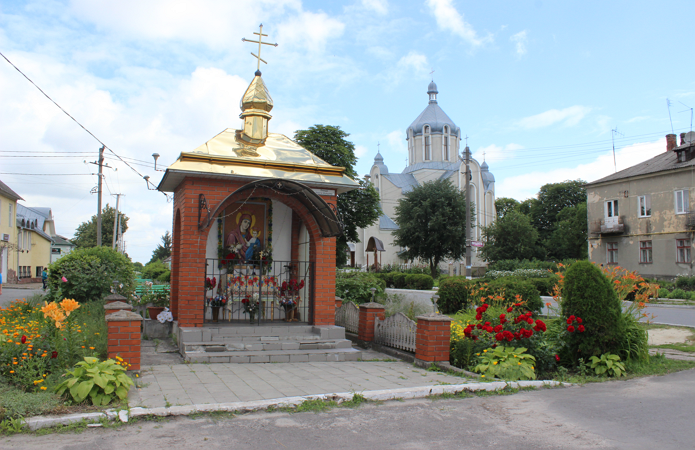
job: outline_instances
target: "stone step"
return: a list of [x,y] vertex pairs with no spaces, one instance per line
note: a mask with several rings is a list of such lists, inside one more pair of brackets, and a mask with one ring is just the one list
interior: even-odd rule
[[334,349],[260,351],[216,352],[205,352],[185,353],[184,356],[185,361],[195,363],[256,363],[311,362],[325,362],[356,361],[360,359],[362,355],[362,351],[351,348],[338,348]]
[[344,339],[325,340],[313,339],[299,339],[295,340],[281,339],[270,339],[258,341],[228,341],[220,342],[216,341],[200,342],[187,342],[183,344],[183,349],[185,354],[194,353],[229,352],[258,351],[256,352],[291,350],[309,350],[347,348],[351,348],[351,341]]
[[242,325],[237,325],[233,326],[213,328],[212,326],[204,328],[213,335],[222,336],[264,336],[262,335],[273,336],[301,335],[310,334],[316,334],[317,331],[314,326],[308,325],[284,325],[272,326]]
[[303,340],[307,341],[314,340],[321,340],[320,336],[316,334],[298,334],[294,335],[282,335],[278,336],[268,335],[211,335],[211,342],[216,342],[220,343],[225,342],[262,342]]

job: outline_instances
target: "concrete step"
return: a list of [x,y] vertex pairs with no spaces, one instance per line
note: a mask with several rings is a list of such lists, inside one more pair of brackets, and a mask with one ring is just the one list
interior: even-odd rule
[[278,336],[270,335],[221,335],[211,335],[211,342],[223,343],[240,342],[259,342],[296,341],[301,340],[306,341],[317,340],[321,340],[320,336],[316,334],[305,334],[283,335]]
[[195,363],[263,363],[322,362],[355,361],[360,359],[362,355],[362,351],[351,348],[338,348],[334,349],[296,350],[260,351],[213,352],[196,352],[186,353],[184,356],[185,361]]
[[183,344],[184,353],[196,353],[255,351],[261,352],[266,351],[293,350],[321,350],[341,348],[351,348],[351,341],[344,339],[322,340],[318,339],[299,339],[295,340],[285,339],[272,339],[256,341],[194,342],[187,342]]

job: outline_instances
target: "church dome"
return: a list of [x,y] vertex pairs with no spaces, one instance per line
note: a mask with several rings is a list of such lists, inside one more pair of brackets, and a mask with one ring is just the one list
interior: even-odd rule
[[261,72],[257,71],[254,78],[245,92],[240,102],[240,107],[242,111],[253,110],[259,110],[267,112],[271,111],[273,107],[273,101],[261,77]]
[[458,135],[458,128],[455,124],[439,106],[436,97],[438,93],[436,84],[433,81],[429,84],[427,93],[430,99],[428,106],[425,109],[415,120],[408,129],[412,129],[414,136],[422,135],[424,126],[429,124],[430,128],[430,134],[442,133],[447,125],[450,135]]
[[379,169],[381,174],[388,174],[388,167],[384,164],[384,160],[380,152],[377,152],[377,153],[374,159],[374,166],[377,166]]

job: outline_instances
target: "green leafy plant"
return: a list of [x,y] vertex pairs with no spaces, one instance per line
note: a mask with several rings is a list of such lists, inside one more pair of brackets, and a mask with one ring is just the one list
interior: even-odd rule
[[341,298],[346,302],[351,301],[357,304],[367,303],[372,301],[372,295],[371,288],[376,288],[376,296],[381,297],[384,293],[386,282],[373,274],[361,272],[339,272],[336,276],[336,295]]
[[497,377],[511,381],[536,379],[534,364],[536,359],[531,355],[525,354],[526,348],[519,348],[498,346],[495,348],[486,350],[480,354],[480,362],[473,370],[476,372],[481,373],[483,377],[490,378]]
[[594,356],[590,357],[591,363],[591,368],[594,369],[597,375],[601,375],[605,374],[612,377],[619,377],[626,373],[624,365],[620,361],[620,357],[617,355],[609,353],[603,353],[600,357]]
[[77,363],[75,369],[66,373],[70,377],[57,386],[55,390],[58,395],[62,395],[68,390],[75,403],[81,403],[89,396],[93,405],[108,405],[115,396],[122,400],[126,398],[129,389],[134,383],[125,372],[125,368],[116,361],[112,359],[100,362],[98,358],[90,357],[85,357],[83,361]]

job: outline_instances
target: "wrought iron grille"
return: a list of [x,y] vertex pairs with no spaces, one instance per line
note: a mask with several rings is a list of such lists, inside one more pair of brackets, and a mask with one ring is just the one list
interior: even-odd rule
[[257,324],[287,322],[311,323],[313,319],[314,277],[314,263],[306,261],[249,261],[243,264],[221,264],[218,259],[207,259],[205,271],[205,295],[203,302],[205,323],[246,323]]

